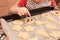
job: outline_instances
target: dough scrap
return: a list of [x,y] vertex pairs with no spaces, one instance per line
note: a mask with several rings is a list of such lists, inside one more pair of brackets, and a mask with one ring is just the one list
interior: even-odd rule
[[53,22],[57,22],[55,20],[50,14],[46,13],[44,14],[42,14],[41,17],[43,17],[48,20]]
[[35,38],[29,38],[29,40],[38,40],[38,37],[33,37]]
[[41,30],[37,30],[35,33],[44,37],[45,37],[49,38],[49,34],[43,29],[39,29]]
[[35,23],[35,24],[39,26],[39,25],[44,24],[46,24],[46,22],[37,20]]
[[19,20],[16,20],[12,22],[14,23],[12,24],[14,24],[18,25],[16,24],[21,25],[23,24],[23,21]]
[[20,37],[24,39],[26,39],[31,36],[29,33],[25,32],[20,32],[18,35],[18,37]]
[[58,38],[60,38],[60,32],[54,32],[49,35],[57,39]]
[[18,31],[24,28],[19,25],[13,25],[12,29],[16,31]]
[[25,30],[29,32],[32,31],[34,31],[34,27],[33,27],[29,25],[28,27],[24,27]]
[[47,23],[49,24],[45,24],[46,26],[45,27],[49,29],[56,30],[60,29],[55,26],[52,26],[54,25]]

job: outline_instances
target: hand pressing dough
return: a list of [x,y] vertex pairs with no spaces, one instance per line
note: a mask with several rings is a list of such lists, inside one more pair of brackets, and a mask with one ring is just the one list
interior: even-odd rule
[[20,37],[24,39],[26,39],[31,36],[32,35],[30,35],[26,32],[20,32],[18,35],[18,37]]
[[22,25],[23,23],[24,22],[20,20],[17,20],[13,21],[13,25],[14,24]]
[[39,25],[43,24],[47,24],[45,23],[47,22],[36,20],[35,24],[39,26]]
[[57,39],[58,38],[60,38],[60,32],[54,32],[49,35]]
[[23,28],[27,31],[30,32],[30,31],[34,31],[34,27],[33,27],[29,25],[29,26]]
[[24,28],[19,25],[13,25],[12,29],[16,31],[18,31]]
[[45,30],[41,29],[39,31],[38,29],[35,33],[44,37],[50,38],[49,37],[49,35]]
[[38,40],[38,37],[33,37],[35,38],[29,38],[29,40]]
[[31,18],[27,18],[24,20],[26,21],[24,22],[29,24],[35,21],[35,20]]
[[60,29],[58,28],[57,27],[52,25],[52,24],[47,23],[46,25],[45,23],[45,27],[49,29],[56,30]]
[[44,14],[42,14],[41,17],[43,17],[48,20],[53,22],[57,22],[55,20],[50,14],[46,13]]

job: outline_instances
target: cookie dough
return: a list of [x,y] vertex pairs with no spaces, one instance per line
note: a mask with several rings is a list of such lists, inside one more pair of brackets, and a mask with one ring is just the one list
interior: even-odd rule
[[55,32],[55,31],[49,35],[52,36],[52,37],[58,39],[56,38],[60,38],[60,32]]
[[60,16],[58,16],[59,21],[60,20]]
[[52,11],[52,14],[56,16],[60,16],[60,11]]
[[29,24],[35,21],[35,20],[31,18],[27,18],[24,20],[26,21],[24,22]]
[[28,40],[38,40],[38,37],[33,37],[35,38],[31,38]]
[[25,32],[20,32],[18,35],[18,37],[25,39],[26,39],[31,36],[29,33]]
[[18,25],[22,25],[23,23],[24,22],[20,20],[17,20],[13,21],[13,24]]
[[42,24],[46,24],[46,22],[38,20],[36,20],[35,24],[38,26]]
[[35,19],[39,19],[39,17],[35,16],[34,17]]
[[45,23],[45,27],[49,29],[56,30],[60,29],[58,28],[57,27],[52,25],[52,24],[47,23],[46,25]]
[[41,17],[43,17],[48,20],[54,22],[56,22],[54,18],[48,13],[43,13],[45,14],[41,14]]
[[60,18],[60,11],[52,11],[52,14],[58,17],[59,20]]
[[45,37],[49,38],[49,34],[43,29],[39,29],[41,30],[37,30],[35,33],[44,37]]
[[30,31],[34,31],[34,27],[33,27],[29,25],[29,26],[23,28],[27,31],[30,32]]
[[12,29],[16,31],[22,30],[24,28],[19,25],[13,25]]

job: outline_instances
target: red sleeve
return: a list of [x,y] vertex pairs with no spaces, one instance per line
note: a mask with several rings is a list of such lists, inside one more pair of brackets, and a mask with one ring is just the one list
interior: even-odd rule
[[57,5],[55,1],[56,0],[51,0],[51,5],[54,7],[58,6]]
[[22,7],[25,6],[26,6],[27,0],[20,0],[20,3],[19,1],[18,6]]

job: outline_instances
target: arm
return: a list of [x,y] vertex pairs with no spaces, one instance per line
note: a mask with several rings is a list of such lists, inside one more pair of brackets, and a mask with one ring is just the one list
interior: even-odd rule
[[17,0],[17,2],[12,6],[11,7],[9,10],[10,13],[16,13],[16,10],[14,10],[18,7],[17,3],[18,5],[19,0]]

